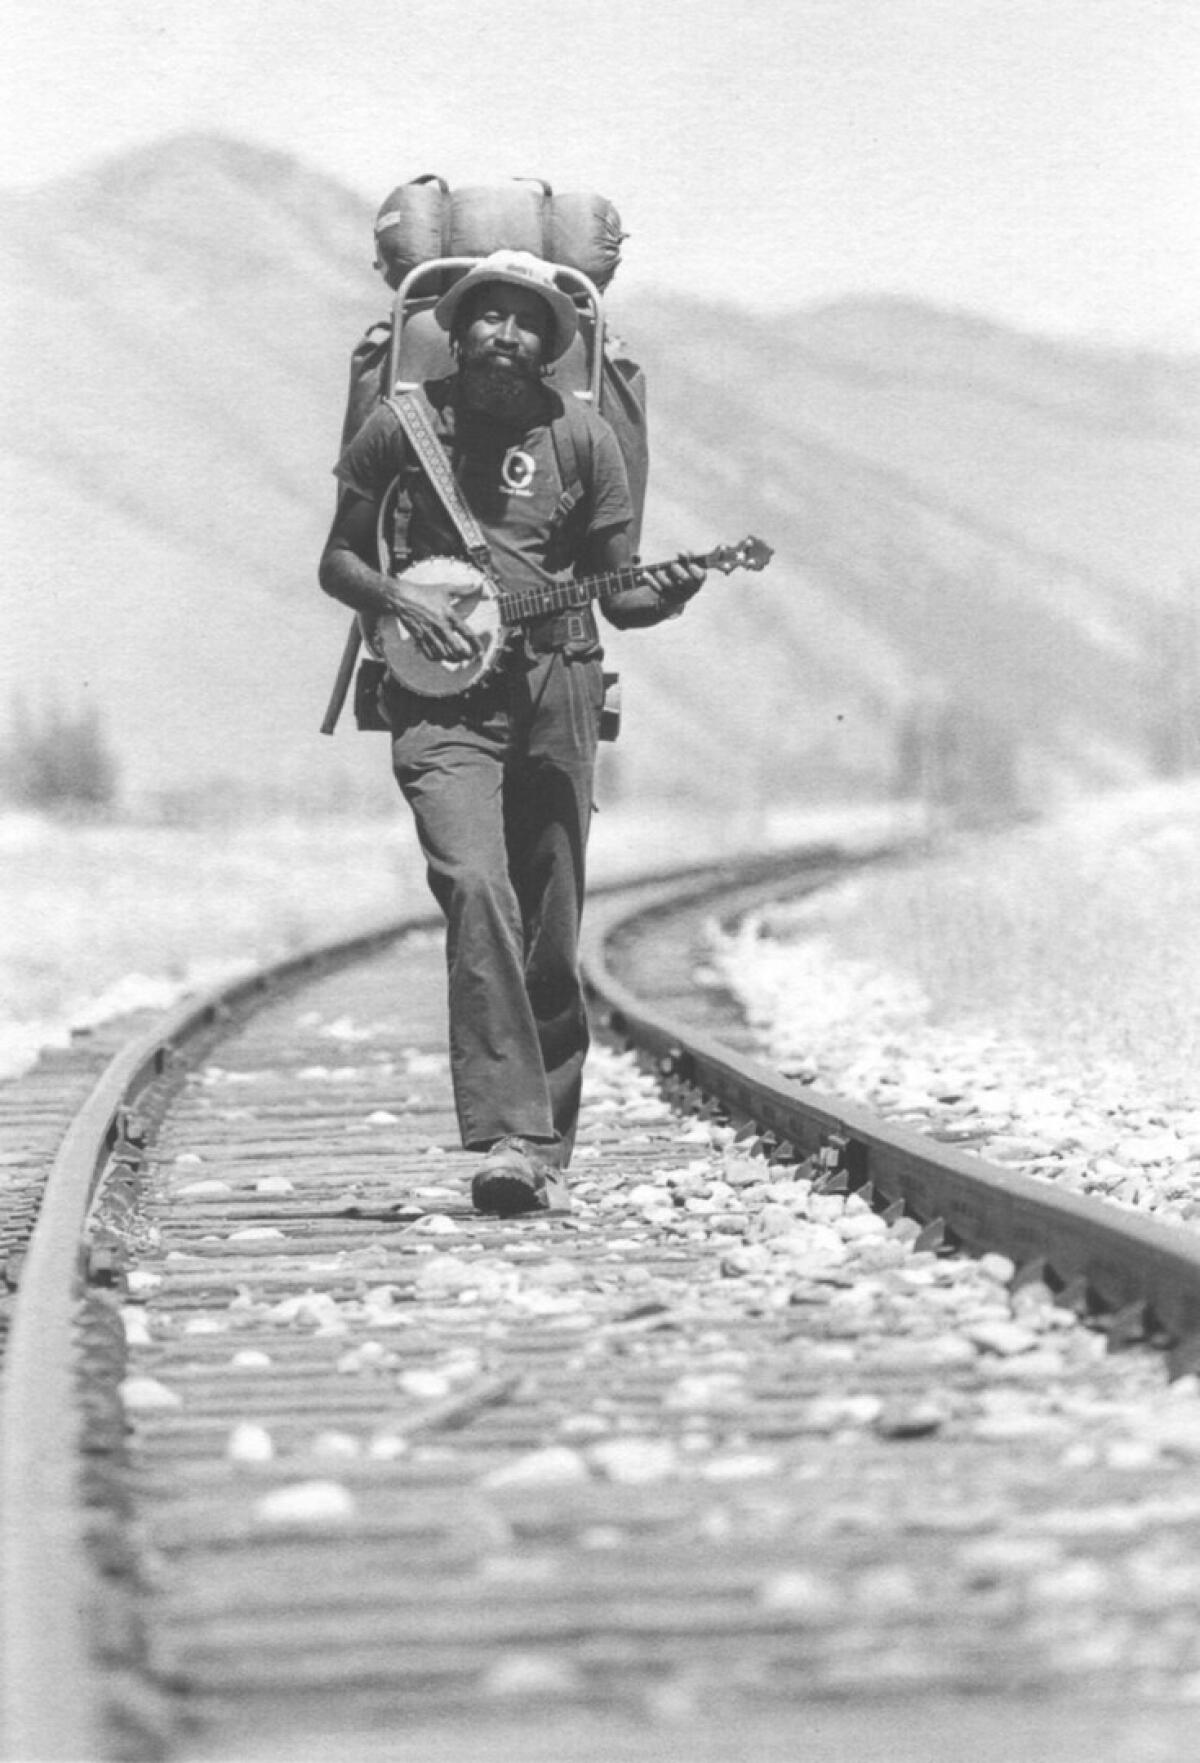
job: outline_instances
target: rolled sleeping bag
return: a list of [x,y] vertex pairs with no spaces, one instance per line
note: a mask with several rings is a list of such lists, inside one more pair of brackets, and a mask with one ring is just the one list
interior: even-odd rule
[[447,184],[435,174],[426,174],[392,190],[380,208],[375,224],[376,248],[389,265],[399,270],[401,277],[417,265],[448,254],[450,193]]
[[541,187],[514,180],[511,184],[496,186],[467,186],[453,190],[450,200],[448,256],[486,256],[499,249],[522,250],[543,257],[543,211],[545,196]]
[[627,235],[623,233],[619,214],[611,201],[595,192],[566,192],[550,196],[545,203],[543,253],[548,260],[574,269],[587,276],[602,292],[611,281],[620,263],[622,241]]

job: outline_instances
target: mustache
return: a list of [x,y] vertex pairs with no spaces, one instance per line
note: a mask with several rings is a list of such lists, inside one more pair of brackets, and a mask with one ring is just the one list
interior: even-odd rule
[[470,369],[488,369],[500,361],[508,362],[531,377],[536,377],[537,369],[534,363],[525,355],[519,351],[492,343],[485,343],[478,346],[465,356],[463,365]]

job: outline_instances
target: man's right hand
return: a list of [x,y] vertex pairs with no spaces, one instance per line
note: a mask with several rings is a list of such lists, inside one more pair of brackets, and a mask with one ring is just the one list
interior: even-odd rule
[[423,654],[432,661],[465,662],[482,652],[480,641],[466,624],[452,612],[438,613],[424,601],[418,601],[408,594],[395,582],[389,580],[385,586],[386,610],[398,618]]

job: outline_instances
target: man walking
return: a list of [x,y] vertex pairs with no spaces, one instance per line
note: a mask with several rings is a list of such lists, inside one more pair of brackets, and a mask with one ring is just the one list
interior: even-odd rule
[[[446,917],[451,1070],[463,1146],[484,1153],[471,1187],[477,1209],[505,1215],[565,1205],[565,1170],[575,1135],[588,1030],[578,971],[578,937],[603,685],[600,643],[589,611],[543,616],[523,626],[500,663],[467,695],[420,698],[389,677],[381,693],[397,780],[413,812],[432,890]],[[460,496],[485,536],[497,581],[509,593],[545,585],[558,577],[634,569],[629,534],[633,510],[619,445],[607,423],[577,400],[563,401],[544,381],[545,370],[569,347],[578,325],[574,304],[556,285],[551,267],[527,253],[500,251],[471,268],[437,303],[434,317],[449,334],[456,372],[421,389]],[[368,619],[392,613],[430,660],[465,661],[477,651],[476,638],[454,615],[440,616],[376,567],[376,520],[389,485],[403,473],[412,502],[406,543],[412,559],[464,555],[464,540],[416,460],[396,406],[385,400],[368,418],[338,461],[339,508],[319,566],[322,589]],[[702,568],[682,560],[642,574],[604,609],[618,627],[648,625],[679,612],[705,579]]]

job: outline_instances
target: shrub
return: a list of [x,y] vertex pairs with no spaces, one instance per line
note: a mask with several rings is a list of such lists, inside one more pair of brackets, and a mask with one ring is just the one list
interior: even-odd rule
[[33,715],[21,697],[14,699],[9,735],[0,758],[0,783],[8,800],[21,807],[51,812],[82,811],[94,814],[109,810],[115,804],[118,788],[118,766],[104,730],[98,706],[89,702],[73,713],[55,701]]

